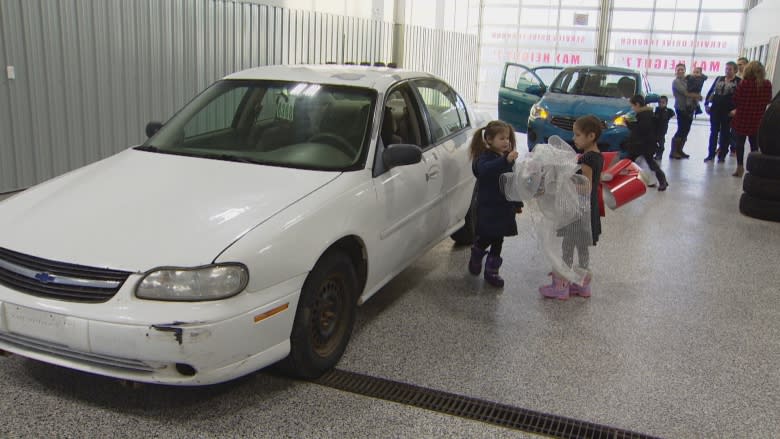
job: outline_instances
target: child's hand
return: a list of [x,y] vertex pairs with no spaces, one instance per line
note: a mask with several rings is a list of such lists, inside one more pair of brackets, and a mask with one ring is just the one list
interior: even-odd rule
[[512,163],[515,161],[519,154],[518,153],[518,152],[513,150],[508,153],[506,157],[507,162]]

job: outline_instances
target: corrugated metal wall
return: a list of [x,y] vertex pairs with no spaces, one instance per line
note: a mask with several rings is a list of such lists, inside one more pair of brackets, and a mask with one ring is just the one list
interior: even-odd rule
[[463,33],[450,32],[415,26],[403,26],[403,59],[400,65],[405,68],[433,73],[444,79],[460,93],[468,102],[475,102],[477,93],[479,47],[477,36]]
[[[173,112],[215,80],[231,72],[258,65],[366,61],[393,61],[394,26],[388,22],[282,8],[241,1],[213,0],[0,0],[0,66],[14,66],[15,80],[0,72],[0,193],[27,187],[110,155],[144,140],[144,125],[151,120],[167,120]],[[441,75],[471,100],[475,98],[477,36],[402,26],[405,60],[394,60],[406,68],[426,70]],[[462,59],[464,47],[473,62],[455,63],[447,60]]]

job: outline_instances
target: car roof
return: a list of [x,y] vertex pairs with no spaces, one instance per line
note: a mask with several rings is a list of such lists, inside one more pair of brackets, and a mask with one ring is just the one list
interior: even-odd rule
[[406,79],[417,78],[437,78],[432,74],[421,72],[388,67],[359,66],[355,65],[274,65],[253,68],[241,71],[228,75],[223,79],[232,80],[238,79],[247,80],[272,80],[340,85],[369,88],[379,91],[384,91],[393,84]]
[[639,75],[640,73],[636,70],[628,68],[621,67],[617,67],[594,65],[579,65],[575,66],[568,67],[564,70],[570,71],[575,70],[592,70],[610,72],[620,73],[633,74]]

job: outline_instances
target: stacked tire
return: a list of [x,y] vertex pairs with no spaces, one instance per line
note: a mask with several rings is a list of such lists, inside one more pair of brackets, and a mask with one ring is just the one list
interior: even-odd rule
[[744,176],[743,185],[743,193],[740,199],[739,208],[741,213],[750,217],[766,220],[780,222],[780,156],[763,154],[759,152],[751,152],[747,158],[746,166],[747,172]]

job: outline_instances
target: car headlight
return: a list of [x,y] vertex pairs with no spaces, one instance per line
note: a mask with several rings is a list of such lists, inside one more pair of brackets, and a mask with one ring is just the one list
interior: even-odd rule
[[241,264],[218,264],[201,267],[189,268],[166,267],[153,270],[147,273],[136,288],[136,296],[145,299],[173,301],[202,301],[222,299],[238,294],[246,287],[249,277],[246,267]]
[[538,118],[546,120],[549,116],[549,112],[544,108],[540,106],[536,105],[534,105],[531,110],[530,114],[530,118],[532,119],[536,119]]
[[613,119],[612,124],[615,126],[626,126],[627,124],[627,120],[625,116],[621,115],[622,116],[618,116]]

